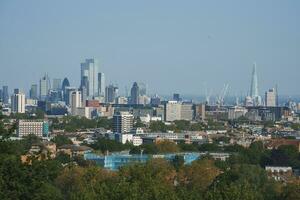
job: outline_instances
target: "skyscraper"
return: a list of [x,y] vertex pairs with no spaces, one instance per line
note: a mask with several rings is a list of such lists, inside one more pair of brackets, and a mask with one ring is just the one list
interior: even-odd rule
[[253,66],[252,77],[251,81],[250,96],[253,98],[257,98],[255,97],[259,96],[258,91],[258,80],[256,68],[256,64],[255,62]]
[[265,94],[265,106],[268,107],[273,107],[277,106],[277,96],[276,91],[273,87],[272,89],[269,89]]
[[3,97],[3,102],[4,104],[8,104],[9,102],[9,97],[8,86],[3,86],[3,91],[2,89]]
[[79,91],[72,91],[70,94],[70,98],[69,102],[70,100],[71,114],[73,115],[77,115],[77,108],[83,107],[82,106],[82,101],[81,92]]
[[86,59],[85,62],[81,63],[81,84],[80,88],[86,87],[85,88],[87,89],[87,95],[89,98],[93,98],[94,97],[99,96],[99,85],[98,76],[99,70],[98,61],[95,59]]
[[118,93],[118,87],[115,86],[111,84],[105,88],[105,102],[108,103],[115,103],[115,98],[117,97]]
[[99,87],[98,85],[99,90],[99,94],[100,96],[104,96],[105,94],[105,77],[104,73],[98,73],[98,81]]
[[140,90],[138,85],[137,82],[134,82],[134,83],[131,89],[131,104],[139,104],[139,102]]
[[3,102],[3,91],[4,90],[0,89],[0,102]]
[[262,103],[261,96],[259,95],[258,86],[258,78],[257,74],[256,63],[254,63],[253,66],[252,76],[251,80],[250,95],[251,98],[253,103],[253,106],[260,106]]
[[11,108],[13,113],[25,113],[25,94],[19,92],[14,94],[11,97]]
[[50,80],[47,74],[45,74],[40,80],[40,100],[45,100],[47,98],[50,87]]
[[30,98],[33,99],[37,99],[38,97],[38,85],[36,84],[32,84],[29,92],[30,94]]
[[70,85],[70,84],[68,79],[67,78],[63,78],[65,79],[63,80],[61,88],[62,88],[62,97],[63,101],[67,102],[70,100],[67,98],[68,94],[66,92],[66,88],[71,86]]
[[57,78],[54,78],[53,80],[52,89],[55,90],[61,90],[62,85],[61,84],[61,79]]

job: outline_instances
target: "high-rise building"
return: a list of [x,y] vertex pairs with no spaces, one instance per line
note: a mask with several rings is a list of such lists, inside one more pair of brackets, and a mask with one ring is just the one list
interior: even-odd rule
[[268,107],[273,107],[277,106],[277,97],[276,90],[273,88],[265,92],[265,106]]
[[19,92],[19,91],[15,91],[19,93],[14,93],[11,97],[11,108],[13,113],[25,113],[25,94]]
[[181,118],[181,103],[180,103],[176,101],[169,101],[165,103],[165,108],[164,106],[165,112],[164,110],[165,116],[165,121],[171,122],[176,120],[180,120]]
[[32,84],[29,92],[30,96],[30,99],[38,99],[38,85],[36,84]]
[[195,119],[198,120],[205,120],[205,116],[206,112],[205,104],[197,104],[199,105],[195,105]]
[[98,84],[99,84],[98,86],[99,90],[99,94],[100,96],[104,96],[105,94],[105,77],[104,73],[98,73]]
[[181,104],[180,113],[180,120],[183,120],[192,121],[194,117],[194,108],[192,103],[183,103]]
[[143,82],[139,82],[138,84],[141,97],[142,96],[147,95],[147,85],[144,83]]
[[99,70],[98,61],[95,59],[86,59],[85,62],[81,63],[81,87],[79,88],[85,87],[87,90],[87,95],[90,99],[91,98],[99,96],[99,85],[98,76]]
[[55,90],[61,90],[62,85],[61,84],[61,79],[57,78],[54,78],[53,80],[52,89]]
[[47,98],[50,87],[50,80],[47,74],[45,74],[40,80],[40,100],[45,100]]
[[70,105],[70,97],[72,92],[77,91],[77,88],[75,87],[65,87],[64,96],[64,100],[66,104],[66,105]]
[[70,100],[71,114],[73,115],[77,115],[77,109],[82,107],[82,101],[81,92],[79,91],[72,91],[70,94],[70,98],[69,102]]
[[113,132],[116,133],[122,133],[120,134],[126,133],[130,133],[132,130],[133,126],[133,122],[134,116],[128,112],[117,112],[113,117]]
[[9,102],[9,95],[8,86],[3,86],[3,91],[2,89],[3,96],[2,100],[3,98],[3,101],[4,104],[8,104]]
[[181,101],[183,99],[180,98],[180,94],[176,93],[174,93],[173,96],[173,100],[176,101]]
[[3,102],[3,91],[4,90],[0,89],[0,102]]
[[253,65],[253,68],[251,82],[250,93],[250,97],[251,97],[253,102],[253,106],[260,106],[262,103],[261,96],[259,95],[258,86],[258,80],[256,64],[255,62]]
[[65,79],[63,80],[61,88],[62,88],[62,97],[63,101],[68,102],[69,101],[68,94],[66,92],[66,88],[71,86],[70,85],[68,78],[67,80],[67,78],[63,78]]
[[108,103],[115,103],[115,99],[118,95],[118,87],[115,86],[111,84],[110,85],[106,87],[105,92],[105,102]]
[[161,101],[161,98],[156,94],[155,96],[151,97],[150,103],[152,106],[156,106],[160,105]]
[[138,85],[137,82],[134,82],[134,83],[131,89],[131,104],[135,104],[133,105],[139,104],[139,102],[140,90]]

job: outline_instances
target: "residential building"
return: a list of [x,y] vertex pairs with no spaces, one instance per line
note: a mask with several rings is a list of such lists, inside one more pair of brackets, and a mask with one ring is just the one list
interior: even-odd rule
[[176,101],[169,101],[165,103],[165,121],[170,122],[177,120],[180,120],[181,118],[181,103],[180,103]]
[[14,94],[11,97],[11,108],[13,113],[25,113],[25,94],[19,92]]
[[277,96],[276,92],[274,88],[270,89],[265,93],[265,106],[268,107],[273,107],[277,106]]
[[41,120],[19,120],[18,123],[17,133],[18,137],[22,137],[30,135],[34,135],[38,137],[48,137],[49,135],[49,125],[47,121]]
[[118,112],[114,114],[113,119],[113,132],[116,133],[130,133],[133,127],[133,119],[134,119],[133,115],[128,112]]

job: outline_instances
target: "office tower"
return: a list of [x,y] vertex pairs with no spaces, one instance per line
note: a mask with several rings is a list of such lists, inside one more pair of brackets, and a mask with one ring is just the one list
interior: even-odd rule
[[176,101],[181,101],[183,99],[180,98],[180,94],[176,93],[174,93],[173,96],[173,100]]
[[4,90],[0,89],[0,102],[3,102],[3,91]]
[[70,98],[69,102],[70,100],[71,114],[73,115],[77,115],[77,108],[83,107],[82,106],[82,101],[81,92],[79,91],[74,91],[70,92]]
[[134,83],[131,89],[131,104],[139,104],[139,102],[140,90],[138,85],[137,82],[134,82]]
[[181,103],[180,103],[176,101],[168,101],[167,103],[166,101],[165,108],[165,121],[170,122],[177,120],[180,120],[181,118]]
[[40,80],[40,100],[46,100],[46,98],[47,98],[50,87],[50,80],[47,74],[45,74]]
[[205,104],[197,104],[199,105],[195,105],[195,119],[198,120],[205,120],[205,116],[206,112]]
[[19,94],[20,93],[20,89],[19,88],[15,88],[14,90],[14,94]]
[[30,135],[34,135],[38,137],[48,137],[49,135],[49,126],[48,121],[40,120],[19,120],[18,122],[17,135],[18,137],[22,137]]
[[38,99],[38,85],[36,84],[32,84],[30,90],[29,94],[30,92],[30,98],[33,99]]
[[277,96],[276,91],[273,87],[272,89],[270,89],[266,92],[265,93],[265,106],[268,107],[273,107],[277,106]]
[[2,100],[3,98],[3,103],[6,104],[10,103],[9,102],[9,97],[8,86],[3,86],[3,91],[2,89],[3,96]]
[[151,97],[150,104],[153,106],[157,106],[161,104],[161,98],[156,94],[155,96]]
[[63,83],[62,81],[62,86],[61,87],[63,91],[64,91],[66,87],[70,87],[70,84],[68,78],[64,78]]
[[66,104],[66,105],[70,105],[70,99],[71,93],[77,90],[77,88],[75,87],[65,87],[64,96],[64,100]]
[[181,104],[180,113],[180,120],[184,120],[191,121],[194,119],[194,108],[192,103],[183,103]]
[[133,122],[134,116],[128,112],[117,112],[113,117],[113,132],[116,133],[130,133],[133,127]]
[[54,79],[53,80],[52,89],[55,90],[61,90],[62,85],[61,84],[61,79],[57,78],[56,78]]
[[62,97],[63,101],[67,102],[70,100],[66,97],[68,96],[66,92],[66,88],[71,86],[70,85],[68,78],[67,80],[67,78],[63,78],[65,79],[63,80],[61,88],[62,88]]
[[113,86],[115,85],[110,84],[110,85],[106,87],[105,92],[105,102],[108,103],[115,103],[115,99],[118,95],[118,87]]
[[147,95],[147,85],[145,83],[141,82],[138,83],[140,94],[141,96],[146,95]]
[[14,94],[11,97],[11,108],[13,113],[25,113],[25,94],[19,92]]
[[250,96],[252,99],[254,107],[255,106],[260,106],[262,104],[261,99],[260,95],[259,97],[258,86],[258,78],[257,74],[256,63],[254,63],[253,68],[251,81]]
[[87,95],[90,99],[91,98],[99,96],[99,89],[98,76],[99,70],[98,61],[95,59],[86,59],[84,63],[81,63],[81,87],[79,88],[85,87],[87,90]]
[[99,94],[100,96],[104,96],[105,94],[105,77],[104,73],[98,73],[98,84],[99,84],[98,86],[99,90]]

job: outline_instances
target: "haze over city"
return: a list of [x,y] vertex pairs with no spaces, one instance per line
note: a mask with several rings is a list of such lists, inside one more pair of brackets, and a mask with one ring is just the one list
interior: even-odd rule
[[101,69],[106,75],[107,84],[116,83],[122,91],[126,85],[129,89],[134,81],[143,81],[149,86],[149,93],[170,94],[174,92],[197,95],[205,93],[204,84],[215,93],[219,92],[225,83],[230,84],[230,94],[245,93],[249,92],[253,62],[257,62],[257,70],[259,82],[259,92],[262,94],[268,89],[278,85],[280,94],[299,95],[297,80],[300,72],[300,61],[298,55],[300,51],[299,1],[277,1],[272,0],[260,1],[190,1],[186,2],[170,0],[166,1],[57,1],[11,1],[0,1],[0,27],[1,31],[0,44],[0,85],[8,85],[12,88],[22,88],[27,91],[32,83],[37,83],[44,73],[48,73],[51,78],[61,78],[68,77],[72,85],[80,86],[80,64],[86,58],[97,58]]

